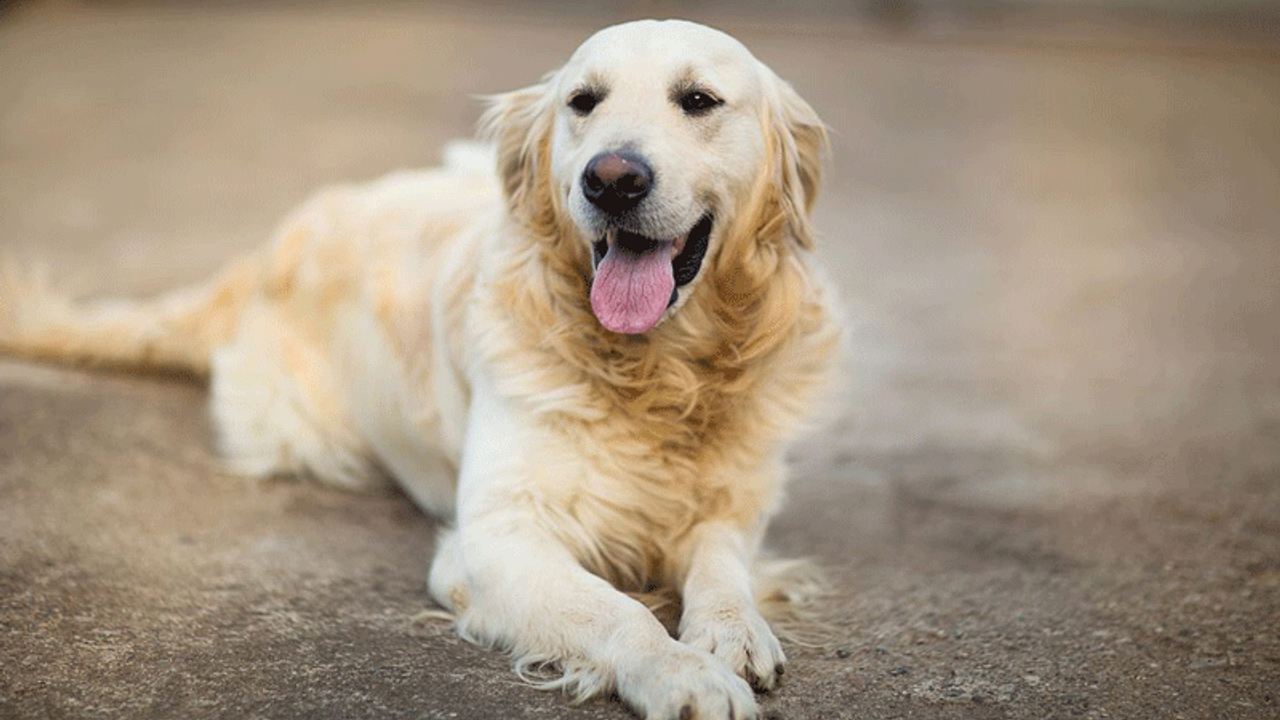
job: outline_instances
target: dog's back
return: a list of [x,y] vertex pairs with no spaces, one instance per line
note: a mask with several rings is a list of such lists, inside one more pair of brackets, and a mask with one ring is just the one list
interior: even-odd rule
[[[427,508],[445,510],[451,501],[437,477],[415,490],[413,477],[456,456],[438,436],[439,407],[396,408],[402,413],[370,410],[409,397],[433,400],[432,392],[402,393],[404,383],[432,384],[433,365],[442,358],[433,350],[431,297],[451,243],[501,206],[486,147],[463,142],[446,149],[444,168],[399,172],[363,185],[340,186],[321,191],[288,216],[265,247],[235,259],[209,280],[150,299],[74,302],[53,292],[39,275],[22,271],[10,257],[0,267],[0,354],[71,365],[186,376],[208,381],[221,453],[231,466],[252,475],[299,473],[351,489],[380,481],[384,468],[408,479],[407,488]],[[387,421],[391,417],[412,417],[413,427]],[[447,277],[457,293],[458,274]]]

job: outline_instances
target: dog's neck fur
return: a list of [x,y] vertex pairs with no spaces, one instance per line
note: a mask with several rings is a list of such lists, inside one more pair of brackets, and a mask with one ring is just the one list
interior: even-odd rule
[[[547,194],[536,215],[515,218],[507,238],[522,245],[507,270],[496,275],[493,298],[504,305],[510,344],[490,354],[490,360],[512,372],[508,387],[537,413],[555,417],[553,423],[626,420],[629,436],[644,439],[651,453],[671,459],[729,452],[735,437],[760,437],[759,433],[742,433],[741,423],[766,423],[777,427],[778,441],[808,408],[764,407],[759,398],[771,398],[767,386],[783,383],[819,386],[829,375],[838,340],[821,287],[814,283],[796,245],[790,241],[777,202],[764,186],[737,217],[729,220],[686,304],[644,336],[619,335],[603,329],[592,315],[588,301],[591,266],[587,248]],[[532,394],[534,388],[557,387],[553,396]],[[531,366],[542,378],[536,381],[527,375]],[[754,448],[751,453],[774,452],[773,448]]]
[[500,294],[514,300],[523,294],[525,302],[514,301],[515,319],[512,328],[521,338],[522,352],[550,355],[555,367],[569,369],[592,388],[592,405],[605,405],[610,413],[620,412],[646,424],[670,426],[658,434],[668,444],[693,431],[702,445],[709,431],[728,431],[734,404],[727,398],[752,395],[758,384],[767,380],[772,357],[827,326],[826,307],[790,233],[778,192],[764,176],[736,218],[728,218],[700,279],[685,289],[691,296],[675,313],[644,335],[623,335],[603,329],[593,316],[588,302],[592,270],[588,247],[565,217],[549,187],[535,188],[536,202],[524,203],[511,220],[519,227],[507,237],[525,244]]

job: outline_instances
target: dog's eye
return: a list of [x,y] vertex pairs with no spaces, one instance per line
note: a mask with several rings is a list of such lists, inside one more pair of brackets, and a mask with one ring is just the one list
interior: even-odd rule
[[684,112],[690,115],[701,115],[722,104],[723,101],[701,90],[692,90],[681,95],[678,100],[681,107]]
[[577,113],[584,116],[590,114],[599,102],[600,98],[597,94],[590,92],[579,92],[572,97],[569,102],[569,106]]

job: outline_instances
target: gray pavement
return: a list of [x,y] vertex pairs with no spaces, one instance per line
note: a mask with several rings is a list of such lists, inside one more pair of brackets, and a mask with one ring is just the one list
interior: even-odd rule
[[[833,129],[833,158],[817,221],[855,326],[845,410],[832,428],[795,451],[791,501],[769,537],[780,553],[815,556],[830,568],[838,591],[826,612],[835,630],[825,647],[791,647],[785,685],[761,704],[775,718],[1280,718],[1280,48],[1266,32],[1096,22],[948,24],[880,31],[825,10],[762,18],[713,5],[691,15],[734,32],[813,103]],[[516,683],[501,655],[460,642],[445,625],[413,619],[428,604],[424,581],[436,524],[399,495],[354,496],[285,479],[252,483],[222,471],[210,452],[202,389],[173,379],[78,373],[0,359],[0,718],[629,718],[609,699],[576,705]],[[54,283],[80,296],[144,294],[203,277],[233,252],[260,244],[276,219],[318,185],[436,161],[443,140],[469,134],[481,94],[521,86],[557,64],[593,28],[629,17],[620,10],[486,15],[405,4],[286,6],[69,4],[11,7],[0,19],[0,251],[46,263]],[[630,12],[667,14],[663,3]]]

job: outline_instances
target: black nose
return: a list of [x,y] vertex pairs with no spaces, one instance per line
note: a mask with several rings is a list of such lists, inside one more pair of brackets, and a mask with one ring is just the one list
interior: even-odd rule
[[588,200],[605,212],[614,215],[623,213],[633,208],[649,193],[654,181],[652,168],[638,155],[627,152],[607,152],[596,155],[588,163],[582,177],[583,192]]

